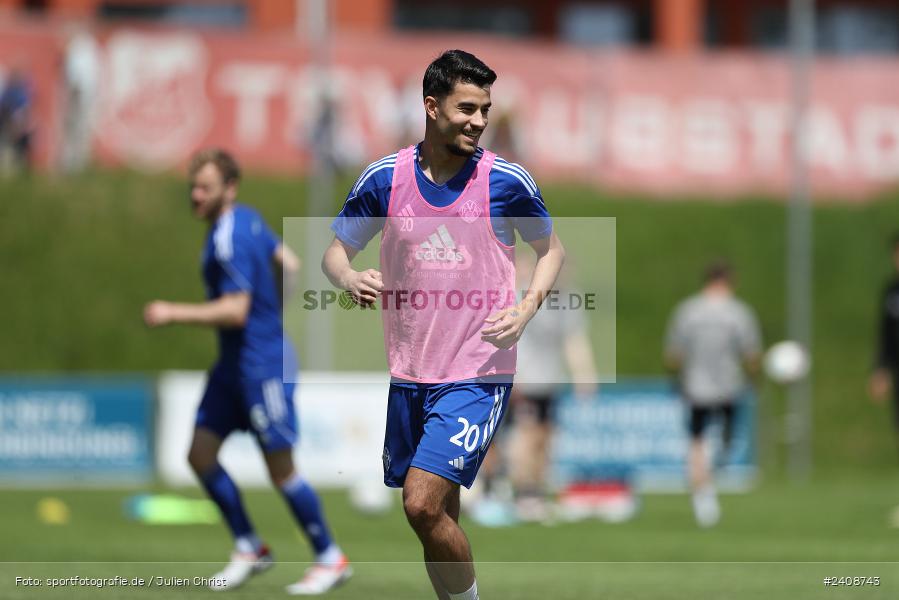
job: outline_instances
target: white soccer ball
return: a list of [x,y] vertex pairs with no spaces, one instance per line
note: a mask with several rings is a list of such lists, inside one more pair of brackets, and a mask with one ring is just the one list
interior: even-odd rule
[[788,340],[777,343],[768,350],[764,358],[764,370],[768,377],[774,381],[781,384],[792,383],[800,380],[807,375],[810,367],[810,360],[807,352],[800,343]]

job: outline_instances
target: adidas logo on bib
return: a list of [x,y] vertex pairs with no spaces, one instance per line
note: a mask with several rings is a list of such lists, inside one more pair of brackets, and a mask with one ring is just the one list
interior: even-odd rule
[[464,256],[458,249],[455,242],[450,233],[445,225],[440,225],[435,232],[430,235],[427,241],[421,243],[415,254],[415,258],[422,261],[437,262],[460,263],[464,261]]

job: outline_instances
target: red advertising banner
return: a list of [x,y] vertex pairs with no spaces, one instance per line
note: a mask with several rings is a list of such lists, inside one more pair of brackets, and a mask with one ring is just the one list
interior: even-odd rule
[[[693,193],[723,197],[759,193],[783,194],[788,186],[793,134],[789,62],[785,56],[756,54],[714,54],[680,58],[647,53],[592,51],[539,43],[459,36],[335,37],[329,45],[327,69],[316,68],[304,40],[225,33],[115,29],[100,34],[102,75],[94,134],[97,153],[103,162],[163,169],[180,165],[197,147],[214,144],[231,148],[248,167],[301,173],[309,168],[313,148],[328,121],[334,124],[334,162],[355,169],[422,137],[421,79],[427,63],[445,48],[461,47],[476,54],[497,71],[490,125],[481,143],[543,178],[564,178],[665,196]],[[812,104],[800,120],[805,140],[803,155],[810,168],[812,189],[819,198],[858,200],[899,182],[899,59],[866,57],[847,59],[818,59],[811,74]],[[37,49],[46,35],[41,33],[30,42]],[[9,34],[0,32],[1,50]]]

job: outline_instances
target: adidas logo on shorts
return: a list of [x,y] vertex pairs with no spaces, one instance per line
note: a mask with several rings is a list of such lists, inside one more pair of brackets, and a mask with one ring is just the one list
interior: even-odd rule
[[464,456],[460,456],[452,460],[448,461],[448,465],[449,464],[461,472],[464,468],[464,463],[465,461]]

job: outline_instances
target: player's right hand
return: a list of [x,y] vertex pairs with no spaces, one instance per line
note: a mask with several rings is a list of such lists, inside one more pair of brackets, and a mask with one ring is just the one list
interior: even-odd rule
[[145,324],[149,327],[157,327],[166,325],[171,322],[171,312],[170,303],[158,300],[149,303],[145,306],[143,314]]
[[374,269],[368,269],[363,271],[352,271],[345,282],[345,289],[351,293],[355,301],[360,304],[365,306],[369,306],[375,303],[380,295],[384,288],[382,274],[378,271]]

